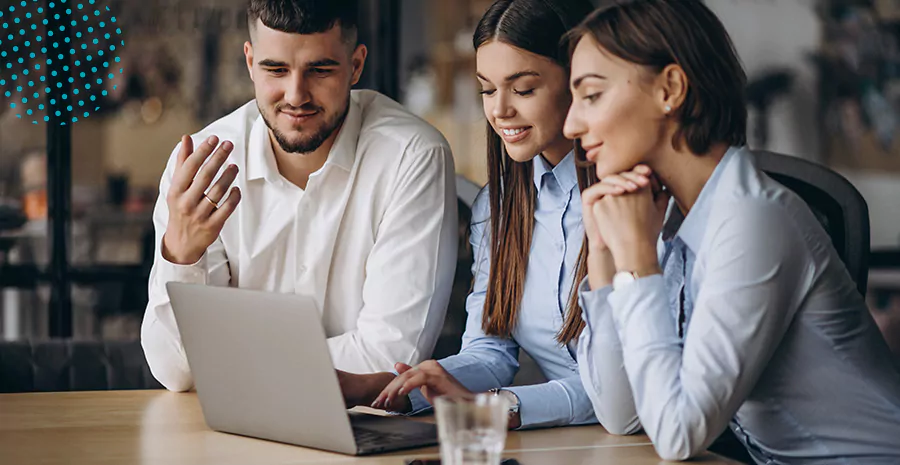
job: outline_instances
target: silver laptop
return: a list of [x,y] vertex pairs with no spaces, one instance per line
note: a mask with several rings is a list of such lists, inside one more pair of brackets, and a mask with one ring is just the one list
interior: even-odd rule
[[384,417],[347,411],[332,362],[318,311],[313,301],[306,297],[191,284],[168,283],[167,288],[207,425],[214,430],[353,455],[361,455],[437,444],[437,432],[434,425],[398,417]]

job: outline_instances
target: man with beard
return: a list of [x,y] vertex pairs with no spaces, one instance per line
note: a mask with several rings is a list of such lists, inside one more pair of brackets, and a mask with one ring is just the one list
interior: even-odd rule
[[[164,284],[172,281],[310,295],[321,312],[332,358],[338,370],[356,373],[387,371],[398,361],[414,364],[430,356],[443,321],[455,269],[457,216],[453,161],[448,144],[439,132],[378,92],[350,88],[360,80],[368,49],[357,41],[357,0],[250,0],[248,10],[250,38],[243,48],[257,98],[192,136],[184,136],[172,154],[162,178],[154,216],[157,250],[149,284],[150,298],[142,326],[142,344],[153,375],[169,390],[186,391],[194,384]],[[266,308],[259,308],[259,318],[266,318]]]

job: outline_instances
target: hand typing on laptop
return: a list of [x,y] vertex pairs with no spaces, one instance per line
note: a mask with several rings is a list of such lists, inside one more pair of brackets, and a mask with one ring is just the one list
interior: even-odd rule
[[428,402],[433,403],[434,398],[440,396],[463,397],[471,397],[475,394],[466,388],[443,368],[436,360],[428,360],[414,367],[401,363],[395,364],[395,369],[399,374],[379,394],[371,406],[375,408],[394,409],[399,402],[409,401],[407,395],[413,390],[418,388]]
[[[396,363],[394,367],[398,375],[390,373],[380,373],[361,375],[338,371],[338,377],[348,409],[360,405],[402,413],[409,413],[413,408],[408,394],[418,388],[428,404],[433,404],[435,398],[440,396],[461,397],[471,397],[476,394],[468,389],[446,370],[441,364],[434,360],[428,360],[414,367],[403,363]],[[521,425],[521,417],[516,413],[510,416],[509,428],[514,429]]]
[[[372,406],[376,399],[385,387],[389,385],[396,377],[393,373],[387,372],[383,372],[371,374],[357,374],[336,370],[338,380],[345,402],[347,408],[352,408],[358,406]],[[405,412],[409,410],[409,404],[407,399],[404,407],[398,403],[396,412]]]

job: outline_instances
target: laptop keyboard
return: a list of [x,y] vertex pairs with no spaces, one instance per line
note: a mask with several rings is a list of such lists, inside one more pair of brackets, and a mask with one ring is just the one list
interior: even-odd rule
[[362,449],[379,448],[385,447],[392,443],[402,443],[422,441],[426,441],[434,438],[434,433],[430,431],[426,431],[414,433],[407,433],[399,434],[373,430],[357,426],[353,426],[353,432],[358,448]]

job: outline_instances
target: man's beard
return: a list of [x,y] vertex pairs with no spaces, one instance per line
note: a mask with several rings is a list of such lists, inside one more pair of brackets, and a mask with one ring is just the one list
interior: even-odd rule
[[[318,149],[343,123],[349,111],[349,99],[344,107],[343,111],[335,115],[329,120],[327,120],[322,128],[313,134],[295,141],[289,140],[286,135],[275,126],[269,117],[257,103],[260,113],[265,123],[272,133],[276,141],[283,150],[288,153],[311,153]],[[300,109],[308,111],[313,110],[320,112],[324,112],[324,108],[307,106]],[[277,105],[275,108],[275,118],[280,110],[283,105]]]

